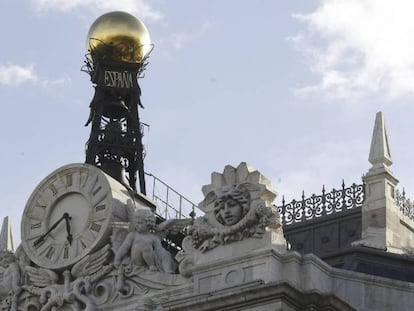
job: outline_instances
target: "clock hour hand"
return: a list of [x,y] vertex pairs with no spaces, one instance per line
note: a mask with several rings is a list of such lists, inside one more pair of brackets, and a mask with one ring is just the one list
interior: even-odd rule
[[39,237],[40,238],[36,240],[33,245],[34,245],[34,247],[38,246],[39,244],[43,242],[45,237],[51,233],[59,224],[61,222],[68,217],[69,217],[69,215],[68,213],[64,213],[62,217],[53,224],[46,233]]
[[71,233],[70,223],[71,217],[70,218],[69,214],[65,213],[65,215],[68,215],[65,218],[67,234],[67,240],[71,246],[73,239],[73,237]]

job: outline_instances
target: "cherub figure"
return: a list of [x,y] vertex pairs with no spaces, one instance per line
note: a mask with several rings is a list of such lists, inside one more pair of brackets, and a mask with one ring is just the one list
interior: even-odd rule
[[119,267],[123,259],[129,256],[132,266],[139,267],[146,267],[152,271],[162,271],[170,273],[175,273],[177,268],[169,252],[162,247],[160,238],[156,233],[155,215],[149,210],[138,209],[134,211],[130,220],[129,232],[118,249],[116,249],[114,263],[115,267]]

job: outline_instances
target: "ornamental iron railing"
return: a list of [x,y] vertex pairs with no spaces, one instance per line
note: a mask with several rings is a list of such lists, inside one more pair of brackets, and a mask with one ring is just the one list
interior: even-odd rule
[[196,213],[200,215],[202,212],[198,210],[197,205],[192,202],[187,198],[182,195],[163,181],[155,176],[149,173],[145,173],[147,177],[151,183],[148,183],[152,189],[152,193],[148,193],[148,195],[156,204],[156,210],[157,214],[165,219],[175,219],[194,218],[196,215]]
[[400,192],[397,188],[396,193],[396,199],[397,205],[402,213],[408,217],[412,220],[414,220],[414,202],[413,202],[408,198],[406,198],[406,195],[404,187],[402,192]]
[[323,186],[321,195],[313,195],[307,198],[305,196],[303,191],[301,200],[293,200],[289,203],[287,205],[283,196],[282,205],[278,207],[282,222],[284,226],[295,224],[325,216],[357,208],[361,206],[365,198],[365,184],[360,184],[358,185],[354,183],[349,187],[345,187],[344,180],[342,183],[341,189],[333,189],[329,192],[325,192],[325,187]]

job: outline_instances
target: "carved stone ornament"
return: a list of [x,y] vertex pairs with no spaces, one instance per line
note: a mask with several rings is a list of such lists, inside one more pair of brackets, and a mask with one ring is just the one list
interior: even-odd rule
[[[161,310],[159,302],[155,303],[152,297],[161,291],[175,288],[191,282],[178,274],[178,264],[161,242],[169,232],[179,232],[193,220],[169,220],[156,225],[151,203],[148,199],[133,195],[119,183],[96,168],[83,164],[73,164],[57,170],[45,179],[32,195],[23,216],[22,233],[22,243],[16,251],[0,250],[0,310],[24,311],[115,310]],[[42,212],[47,217],[37,217]]]
[[[166,288],[168,284],[183,284],[187,282],[178,275],[178,264],[167,250],[163,248],[161,242],[167,233],[181,231],[192,220],[180,220],[174,219],[165,221],[157,226],[155,216],[152,211],[144,209],[135,209],[128,203],[128,208],[130,220],[128,230],[121,228],[115,230],[111,238],[112,242],[112,250],[115,255],[114,260],[114,265],[117,270],[117,280],[116,288],[118,292],[125,293],[133,289],[132,284],[127,280],[138,274],[141,280],[145,279],[144,283],[151,284],[151,276],[155,276],[160,280],[165,280],[165,285],[156,282],[149,287],[154,286],[154,288]],[[141,292],[145,289],[141,287]]]
[[3,251],[0,251],[0,298],[1,302],[0,305],[0,310],[17,310],[17,299],[22,289],[20,285],[20,271],[19,266],[15,257],[13,253],[4,249]]
[[129,229],[119,228],[115,230],[110,243],[84,257],[71,267],[64,270],[49,269],[38,266],[30,260],[21,245],[15,253],[8,251],[0,251],[0,310],[10,310],[14,311],[27,310],[37,311],[72,310],[81,310],[92,311],[99,310],[104,307],[122,305],[127,301],[132,299],[137,310],[163,310],[160,306],[153,303],[149,296],[160,291],[186,284],[190,281],[178,274],[177,263],[168,251],[162,247],[160,237],[167,232],[175,230],[182,230],[182,226],[189,222],[177,222],[173,221],[155,226],[155,218],[153,213],[149,210],[142,209],[134,211],[131,215],[130,223],[125,223]]
[[199,204],[199,208],[204,211],[205,215],[196,219],[192,225],[186,228],[187,236],[183,242],[183,251],[177,254],[176,258],[180,263],[180,272],[188,278],[191,274],[190,270],[194,263],[194,255],[205,253],[219,246],[238,242],[248,239],[262,239],[265,233],[271,231],[281,231],[280,217],[276,208],[271,204],[277,194],[272,190],[270,181],[256,170],[242,162],[237,168],[227,165],[222,174],[216,172],[212,173],[212,180],[211,184],[203,186],[202,191],[205,196],[204,200]]

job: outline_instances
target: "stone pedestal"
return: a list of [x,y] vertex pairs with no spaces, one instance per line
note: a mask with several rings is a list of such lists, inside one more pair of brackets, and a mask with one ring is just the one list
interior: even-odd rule
[[280,265],[267,251],[274,251],[277,253],[282,253],[286,252],[286,244],[279,232],[266,232],[263,238],[257,239],[251,238],[235,243],[219,246],[206,253],[195,253],[193,276],[194,284],[194,293],[199,294],[206,293],[231,286],[237,286],[246,283],[259,280],[266,283],[270,282],[281,272]]

